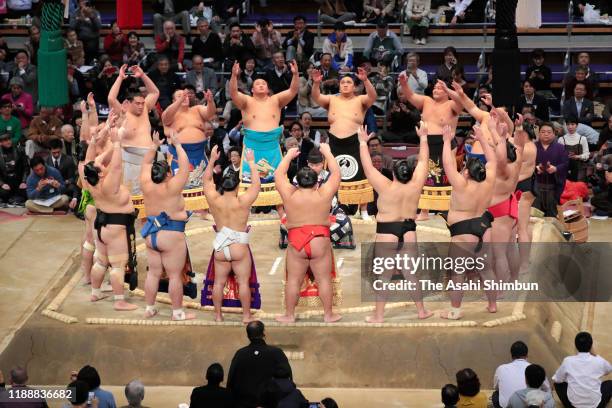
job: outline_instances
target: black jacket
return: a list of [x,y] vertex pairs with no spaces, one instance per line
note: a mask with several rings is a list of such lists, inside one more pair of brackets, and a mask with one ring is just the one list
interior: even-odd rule
[[582,123],[590,126],[591,124],[594,113],[594,106],[593,102],[585,98],[584,97],[580,112],[577,111],[576,103],[574,97],[565,101],[563,105],[563,110],[562,112],[564,117],[573,116],[577,118],[579,123]]
[[266,70],[266,79],[268,86],[272,91],[275,94],[282,92],[290,88],[291,83],[292,79],[292,74],[288,66],[287,66],[285,71],[281,74],[280,78],[277,74],[274,68]]
[[220,36],[212,32],[211,32],[205,42],[198,36],[198,37],[193,40],[192,49],[192,55],[199,55],[205,58],[213,58],[216,63],[221,60],[223,56],[223,51]]
[[524,106],[531,106],[535,109],[535,117],[543,121],[549,121],[549,105],[547,99],[539,95],[535,94],[533,99],[531,103],[527,103],[526,99],[524,95],[522,95],[516,109],[520,113]]
[[227,35],[223,44],[223,54],[224,58],[234,61],[244,62],[247,58],[255,56],[255,49],[254,45],[249,37],[243,34],[241,40],[241,45],[231,44],[231,37]]
[[13,146],[10,150],[6,151],[0,146],[0,185],[10,182],[25,183],[29,172],[26,156],[22,149]]
[[[540,66],[531,65],[527,68],[525,78],[531,80],[535,89],[539,91],[551,89],[552,71],[549,67],[544,65]],[[537,75],[533,78],[529,78],[533,72],[542,76],[540,79]]]
[[[58,169],[64,179],[66,183],[75,183],[76,173],[76,166],[74,160],[70,157],[62,153],[59,160],[59,167]],[[54,166],[52,155],[49,155],[46,160],[46,164],[51,167],[55,167]]]
[[283,366],[289,373],[292,378],[291,369],[288,360],[283,351],[279,348],[267,345],[263,339],[257,339],[252,341],[249,345],[237,351],[232,360],[228,376],[227,387],[232,393],[237,402],[236,407],[243,408],[253,408],[257,407],[262,389],[271,378],[279,366]]
[[314,147],[314,143],[311,141],[307,139],[302,139],[301,145],[300,148],[300,154],[297,159],[298,160],[297,164],[298,168],[298,170],[303,167],[305,167],[308,165],[307,160],[308,156],[310,152]]
[[190,400],[190,408],[234,408],[234,400],[230,391],[225,388],[208,384],[208,385],[197,387],[193,389]]
[[173,94],[176,89],[178,89],[178,82],[175,74],[171,70],[164,74],[162,74],[159,70],[155,69],[149,75],[150,78],[155,84],[159,90],[160,94],[158,100],[163,110],[172,103]]
[[[310,58],[314,52],[314,48],[315,34],[311,32],[306,29],[303,34],[302,39],[304,42],[303,47],[302,45],[304,56],[305,54],[306,59]],[[295,30],[289,31],[281,47],[286,50],[290,46],[295,46],[297,49],[297,44],[294,44],[293,38]]]

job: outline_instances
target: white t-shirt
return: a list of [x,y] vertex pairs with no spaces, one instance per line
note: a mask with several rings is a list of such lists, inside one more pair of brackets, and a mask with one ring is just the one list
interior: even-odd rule
[[601,378],[612,372],[612,365],[606,360],[599,356],[595,356],[589,353],[579,353],[576,355],[566,357],[552,378],[555,383],[568,382],[567,396],[569,400],[575,408],[590,408],[595,407],[601,402]]
[[[516,359],[509,363],[500,365],[496,370],[494,376],[494,386],[499,392],[499,400],[500,406],[505,408],[508,404],[510,398],[514,392],[527,388],[525,377],[525,368],[531,364],[525,359]],[[541,388],[543,391],[550,391],[550,386],[547,378]]]

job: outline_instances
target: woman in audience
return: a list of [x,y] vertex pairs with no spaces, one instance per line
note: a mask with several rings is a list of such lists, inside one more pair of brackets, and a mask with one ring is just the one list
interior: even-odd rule
[[302,126],[304,138],[308,139],[313,142],[314,146],[318,148],[321,141],[321,134],[319,130],[311,128],[312,122],[312,115],[307,111],[301,113],[299,117],[299,121]]
[[313,83],[311,76],[312,71],[314,68],[314,63],[309,63],[306,69],[306,75],[300,76],[300,85],[298,93],[298,113],[301,114],[307,112],[313,117],[327,117],[327,111],[321,107],[312,99],[311,94]]
[[140,40],[137,33],[133,31],[128,33],[127,43],[123,50],[123,62],[129,66],[138,65],[145,56],[146,52],[144,45]]
[[444,61],[438,68],[436,72],[436,80],[440,80],[447,83],[450,87],[452,80],[452,69],[458,62],[457,57],[457,53],[455,48],[451,46],[445,48],[443,53],[444,57]]
[[460,397],[456,408],[487,408],[488,402],[486,394],[480,391],[480,382],[476,373],[471,368],[466,368],[456,372],[456,379]]

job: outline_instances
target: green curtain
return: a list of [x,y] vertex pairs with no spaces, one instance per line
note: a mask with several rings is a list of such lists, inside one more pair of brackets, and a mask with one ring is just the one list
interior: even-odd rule
[[53,107],[65,105],[69,102],[67,74],[67,59],[61,29],[64,7],[61,2],[54,0],[48,0],[43,3],[41,25],[41,35],[40,44],[38,52],[38,65],[37,69],[38,79],[39,105]]

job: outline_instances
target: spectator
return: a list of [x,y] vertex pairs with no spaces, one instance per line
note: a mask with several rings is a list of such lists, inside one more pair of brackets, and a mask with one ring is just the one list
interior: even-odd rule
[[274,29],[271,20],[263,18],[256,23],[255,30],[252,35],[251,39],[253,44],[254,44],[258,66],[263,69],[267,69],[271,67],[272,55],[280,50],[282,37],[278,31]]
[[112,63],[117,66],[121,65],[123,61],[123,52],[128,43],[127,39],[119,26],[118,25],[116,20],[111,23],[111,30],[104,40],[104,51],[109,57]]
[[522,111],[523,107],[530,106],[533,108],[535,117],[536,117],[542,121],[549,121],[549,107],[547,99],[540,95],[536,94],[536,89],[532,80],[526,79],[523,83],[523,94],[516,108],[518,111]]
[[[0,72],[4,74],[0,76],[0,89],[4,89],[5,88],[8,77],[8,75],[6,75],[6,71],[7,63],[6,61],[9,53],[5,48],[0,46]],[[5,40],[1,38],[0,37],[0,41],[4,41]],[[6,43],[4,42],[5,47]]]
[[237,15],[242,5],[242,0],[215,0],[213,4],[214,13],[213,22],[217,25],[224,22],[226,26],[230,26],[231,24],[238,23],[239,19]]
[[374,136],[367,141],[368,149],[371,155],[377,153],[381,155],[382,159],[382,167],[390,171],[394,170],[393,169],[393,159],[389,156],[383,153],[381,140],[378,137]]
[[324,24],[334,25],[339,22],[348,23],[346,22],[354,23],[354,22],[358,14],[348,11],[344,0],[314,0],[320,5],[320,21]]
[[[501,405],[510,408],[527,408],[534,405],[532,400],[534,393],[539,393],[543,394],[540,401],[537,401],[537,407],[544,408],[555,408],[555,403],[552,395],[545,384],[546,380],[546,374],[544,368],[536,364],[531,364],[524,368],[524,377],[525,387],[515,391],[509,399],[508,405]],[[546,387],[546,392],[541,388]],[[520,375],[517,371],[515,374]]]
[[539,132],[539,140],[535,142],[537,151],[536,162],[536,180],[538,188],[536,200],[533,206],[544,212],[545,216],[550,217],[556,217],[557,213],[557,206],[560,202],[560,198],[564,187],[567,174],[568,164],[568,157],[567,153],[562,145],[555,142],[555,135],[553,125],[545,121],[540,127]]
[[44,160],[39,157],[35,157],[30,160],[31,172],[26,181],[27,187],[27,199],[25,206],[30,212],[35,213],[50,214],[56,209],[66,207],[70,201],[69,197],[63,194],[65,186],[64,180],[58,170],[50,166],[46,166]]
[[578,122],[586,124],[590,126],[591,124],[594,113],[594,105],[592,101],[585,98],[586,93],[586,89],[585,85],[581,83],[576,83],[574,90],[574,97],[571,98],[565,101],[563,105],[563,116],[566,117],[573,116],[577,118]]
[[284,54],[280,51],[276,51],[273,55],[272,59],[273,67],[267,70],[265,75],[265,79],[268,84],[269,89],[275,94],[277,94],[288,89],[289,89],[292,79],[292,75],[286,64]]
[[[100,67],[99,72],[96,77],[94,84],[94,98],[96,102],[103,105],[107,105],[107,96],[118,76],[118,71],[117,67],[113,66],[108,57],[103,55],[100,59],[99,63]],[[125,92],[125,88],[123,85],[120,91]]]
[[171,21],[174,28],[176,23],[180,22],[183,33],[187,39],[187,43],[191,44],[190,30],[191,30],[189,15],[189,10],[194,2],[191,0],[154,0],[153,5],[155,13],[153,17],[154,33],[156,37],[163,37],[166,32],[166,24]]
[[185,39],[176,32],[175,22],[168,20],[163,23],[163,33],[156,36],[155,41],[156,50],[158,54],[165,55],[168,59],[173,67],[174,72],[175,70],[182,71],[184,58]]
[[587,332],[579,332],[575,338],[575,346],[578,351],[577,355],[565,357],[561,365],[552,377],[557,395],[566,408],[575,407],[592,407],[605,408],[610,400],[612,393],[612,380],[602,382],[600,378],[609,375],[612,371],[612,365],[602,357],[595,354],[592,349],[593,341],[591,334]]
[[420,113],[417,109],[404,99],[403,91],[398,87],[398,99],[393,102],[387,113],[387,118],[388,128],[382,137],[385,142],[418,144],[419,139],[416,133],[416,127],[419,123],[421,119]]
[[332,57],[332,66],[334,70],[344,72],[350,72],[354,67],[353,56],[353,44],[351,39],[346,34],[345,24],[341,22],[337,22],[334,26],[334,31],[325,38],[322,49],[323,53],[329,53]]
[[283,47],[286,51],[286,58],[289,62],[294,59],[300,64],[308,60],[312,55],[314,51],[314,45],[315,35],[307,29],[305,16],[299,15],[293,18],[294,25],[294,29],[288,33],[283,43]]
[[463,65],[459,64],[455,64],[451,70],[451,76],[452,82],[455,82],[462,86],[464,92],[469,96],[473,95],[472,94],[470,89],[469,84],[465,78],[464,70]]
[[22,130],[21,123],[17,117],[13,116],[12,112],[13,106],[11,102],[4,99],[0,101],[0,135],[8,134],[8,135],[11,140],[13,145],[16,146],[21,142],[22,134]]
[[17,206],[23,207],[26,197],[26,182],[28,171],[27,159],[22,149],[11,141],[10,133],[2,133],[0,136],[0,208]]
[[390,65],[394,58],[402,54],[403,50],[399,37],[393,32],[389,30],[386,21],[378,21],[376,31],[370,34],[367,40],[363,53],[364,57],[374,63],[382,62]]
[[552,71],[548,66],[544,65],[545,61],[545,53],[543,49],[534,49],[531,54],[532,65],[529,66],[526,71],[526,79],[530,80],[534,88],[539,92],[545,91],[547,93],[551,93],[551,87]]
[[333,69],[332,64],[332,59],[331,55],[327,53],[323,53],[320,58],[320,69],[322,76],[321,88],[321,92],[326,95],[339,93],[339,75],[337,71]]
[[585,98],[593,100],[593,85],[590,79],[587,78],[588,68],[582,66],[578,66],[575,71],[574,75],[567,78],[566,77],[564,90],[566,99],[574,96],[574,90],[577,83],[584,84],[586,92]]
[[[31,388],[26,385],[28,381],[28,376],[26,368],[17,366],[10,370],[10,382],[13,390],[27,393]],[[47,408],[48,406],[45,400],[36,398],[28,399],[28,402],[18,403],[12,402],[6,397],[8,396],[0,394],[4,398],[4,402],[0,402],[0,407],[4,407],[8,408],[17,406],[31,408]]]
[[320,131],[311,127],[312,123],[312,115],[308,112],[302,112],[299,117],[300,124],[302,125],[303,134],[305,139],[310,140],[314,145],[314,146],[318,148],[321,141],[321,135]]
[[[531,364],[527,361],[528,353],[528,347],[523,341],[516,341],[511,345],[510,352],[512,360],[510,363],[502,364],[496,369],[493,381],[493,385],[495,390],[492,395],[492,401],[495,408],[507,407],[511,396],[516,392],[525,389],[527,386],[525,375],[525,369]],[[545,390],[551,390],[547,380],[543,388]],[[544,377],[541,384],[533,388],[540,388],[546,379]]]
[[246,329],[248,338],[250,342],[249,345],[237,351],[232,360],[228,376],[227,387],[232,393],[236,400],[238,406],[255,406],[259,400],[259,391],[263,385],[270,380],[279,367],[285,367],[289,374],[288,378],[292,378],[291,369],[287,358],[281,349],[272,346],[268,346],[265,341],[264,324],[260,321],[253,321],[248,324]]
[[311,76],[312,69],[315,69],[313,64],[309,63],[306,70],[306,75],[300,76],[300,85],[298,93],[298,114],[306,114],[317,117],[327,117],[327,110],[319,106],[311,97],[311,92],[313,84]]
[[485,394],[480,391],[480,382],[476,373],[471,368],[466,368],[457,372],[456,376],[457,386],[459,394],[459,400],[457,406],[459,408],[467,407],[474,408],[487,408],[487,398]]
[[[376,100],[372,106],[372,107],[376,115],[383,115],[385,114],[387,102],[390,94],[393,89],[395,82],[393,78],[389,74],[389,67],[385,64],[379,63],[376,69],[372,69],[371,64],[368,62],[362,64],[362,68],[364,68],[377,94]],[[363,84],[358,85],[358,94],[365,93],[364,90]]]
[[286,408],[303,407],[308,406],[308,402],[300,390],[296,386],[292,380],[290,371],[283,367],[278,367],[273,377],[270,389],[274,390],[276,394],[276,399],[278,402],[276,406],[278,408]]
[[197,27],[199,35],[193,42],[192,50],[192,54],[202,56],[204,59],[204,64],[215,69],[220,69],[223,56],[223,50],[221,40],[218,34],[211,31],[209,21],[204,18],[197,21]]
[[29,38],[25,43],[24,47],[30,57],[31,63],[36,66],[37,64],[37,54],[40,44],[40,29],[37,25],[32,25],[29,29]]
[[79,408],[98,408],[98,400],[94,398],[93,400],[89,400],[88,384],[83,381],[77,381],[72,381],[69,385],[68,383],[67,389],[73,390],[70,400],[69,404],[64,405],[64,408],[70,408],[68,407]]
[[334,399],[328,397],[321,400],[321,402],[322,408],[338,408],[338,405]]
[[131,380],[125,387],[124,393],[128,403],[129,404],[120,408],[148,408],[142,405],[145,395],[145,388],[141,381],[137,380]]
[[307,166],[307,159],[310,152],[314,147],[314,144],[311,140],[304,137],[304,133],[302,125],[299,121],[294,121],[289,127],[289,135],[296,139],[300,154],[297,158],[297,165],[298,169],[302,168]]
[[64,124],[61,128],[60,134],[63,147],[63,152],[67,155],[74,159],[78,156],[76,152],[77,148],[75,141],[75,134],[74,127],[70,124]]
[[454,15],[450,22],[453,25],[459,23],[483,23],[485,19],[486,0],[459,0],[455,2],[454,11]]
[[219,385],[223,382],[224,374],[223,367],[218,363],[213,363],[207,369],[205,377],[207,381],[207,385],[194,388],[191,394],[190,403],[190,408],[231,408],[235,406],[232,394],[226,389]]
[[[159,90],[159,96],[158,101],[163,110],[172,103],[174,93],[179,87],[176,80],[176,75],[171,69],[170,62],[166,56],[160,56],[156,64],[156,68],[149,74],[151,81],[153,81]],[[204,69],[201,57],[193,59],[202,66],[198,67],[197,68],[194,62],[194,69],[187,74],[192,74],[191,75],[187,83],[195,86],[197,82],[196,78],[201,77],[203,82],[205,79],[205,75],[203,71],[197,72],[196,70]]]
[[66,38],[64,42],[64,46],[71,57],[74,64],[79,67],[85,64],[85,55],[84,46],[82,41],[78,39],[77,32],[71,28],[66,31]]
[[[228,151],[229,160],[229,164],[223,171],[223,176],[232,171],[239,175],[241,165],[240,167],[241,161],[241,151],[239,147],[233,145]],[[242,124],[239,125],[242,126]]]
[[50,146],[49,143],[52,140],[61,138],[61,128],[63,124],[61,120],[58,117],[54,109],[50,107],[42,107],[38,116],[34,117],[29,127],[27,137],[28,139],[25,145],[26,154],[30,158],[34,157],[35,154],[40,153],[46,155]]
[[129,66],[137,65],[143,60],[146,55],[146,51],[144,45],[140,40],[137,33],[134,30],[128,33],[127,39],[127,43],[124,47],[123,52],[123,63]]
[[418,54],[413,52],[409,52],[411,53],[406,54],[405,61],[406,61],[405,66],[406,66],[405,73],[408,78],[408,83],[409,87],[413,90],[413,92],[420,95],[424,95],[426,90],[428,86],[428,78],[427,73],[423,70],[419,69],[420,58]]
[[406,25],[412,36],[414,44],[419,45],[425,45],[427,42],[427,36],[430,20],[431,0],[408,0],[405,7]]
[[443,405],[444,403],[444,408],[456,408],[459,401],[459,391],[457,387],[453,384],[447,384],[441,388],[441,398]]
[[435,81],[440,80],[444,82],[449,86],[451,86],[452,78],[452,70],[454,66],[458,63],[457,57],[457,53],[455,48],[451,46],[444,48],[443,54],[444,56],[444,61],[438,68],[435,77]]
[[99,403],[99,408],[116,408],[115,400],[111,392],[104,390],[100,388],[101,380],[97,371],[93,366],[86,365],[77,373],[77,380],[81,380],[87,383],[89,387],[89,392],[93,392]]
[[204,92],[209,89],[214,94],[218,87],[216,74],[214,70],[205,66],[204,59],[201,55],[195,55],[192,59],[192,70],[188,72],[185,80],[186,84],[191,85],[195,88],[196,92]]
[[[595,194],[591,199],[591,204],[594,208],[594,217],[601,219],[606,219],[612,216],[612,154],[608,153],[602,157],[601,163],[597,163],[597,168],[599,171],[603,171],[604,175],[602,185],[600,191]],[[606,151],[612,151],[612,146],[608,141]]]
[[11,79],[9,83],[10,93],[6,94],[2,97],[2,100],[9,101],[12,105],[12,112],[20,121],[23,130],[29,126],[34,110],[33,100],[31,95],[23,91],[24,87],[24,83],[22,79],[17,77]]
[[[287,176],[289,180],[293,180],[297,173],[299,169],[298,162],[299,158],[297,157],[290,161],[289,167],[287,171]],[[284,147],[283,154],[286,154],[290,149],[294,148],[298,148],[298,142],[296,138],[290,136],[285,138],[284,143]]]
[[585,69],[587,73],[586,78],[590,80],[593,86],[597,86],[599,79],[599,75],[591,69],[590,64],[590,56],[588,52],[580,52],[577,57],[577,64],[573,68],[569,74],[575,76],[576,72],[579,66]]
[[90,63],[98,56],[99,50],[99,42],[100,36],[101,20],[99,12],[92,7],[89,0],[79,0],[79,5],[74,14],[71,15],[70,22],[70,27],[76,31],[78,39],[82,41],[84,47],[85,61],[86,63]]
[[61,139],[54,139],[49,142],[50,148],[50,154],[47,158],[45,164],[58,170],[62,176],[65,185],[63,193],[71,199],[69,206],[72,210],[75,208],[80,196],[80,189],[77,185],[77,171],[74,159],[61,152],[63,147]]
[[362,22],[373,23],[384,20],[385,21],[393,20],[393,14],[395,7],[395,0],[363,0],[363,17]]
[[34,100],[37,100],[38,92],[37,71],[36,67],[30,63],[29,57],[27,51],[21,50],[16,53],[14,62],[7,64],[7,68],[10,78],[20,78],[23,82],[23,87],[24,91],[31,95]]
[[22,17],[33,13],[32,6],[33,8],[33,0],[9,0],[5,2],[9,12],[9,16],[14,18],[18,17]]
[[603,127],[599,135],[598,141],[597,143],[596,150],[599,151],[603,148],[609,140],[612,140],[612,116],[611,116],[607,118],[607,125]]
[[571,117],[564,118],[568,133],[558,139],[558,143],[563,144],[569,156],[569,164],[567,174],[567,179],[574,181],[584,181],[586,178],[586,162],[589,158],[589,149],[588,142],[586,138],[577,133],[577,118],[569,116]]
[[231,66],[235,61],[244,62],[247,58],[255,56],[255,48],[250,38],[245,34],[243,34],[239,24],[234,22],[230,27],[230,32],[226,37],[223,44],[223,56],[226,61],[226,66]]

